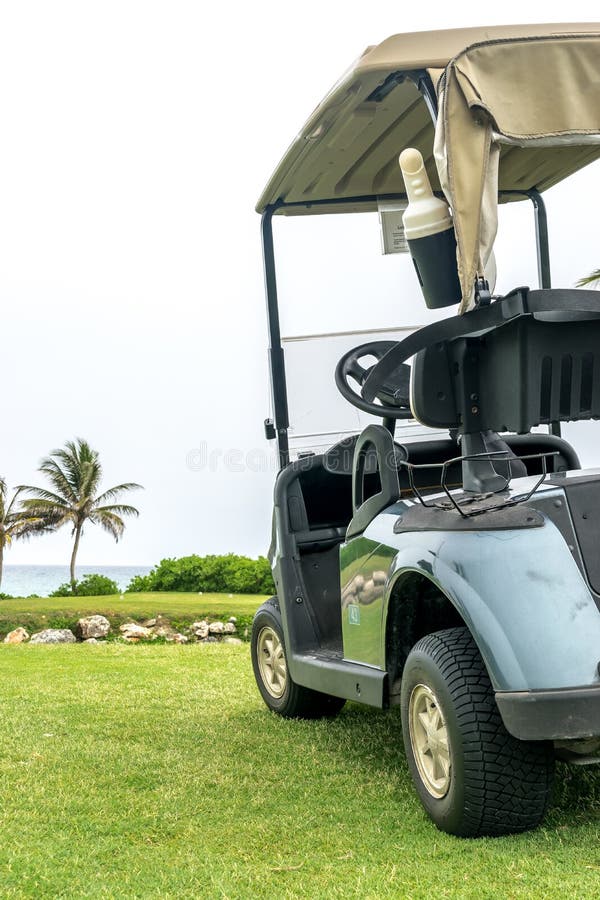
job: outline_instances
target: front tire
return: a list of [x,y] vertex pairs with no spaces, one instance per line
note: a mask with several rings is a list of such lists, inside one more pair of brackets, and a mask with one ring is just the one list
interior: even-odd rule
[[336,716],[345,704],[345,699],[318,692],[295,683],[289,674],[278,598],[273,597],[260,607],[253,621],[251,641],[251,654],[254,673],[258,688],[267,707],[283,717],[311,719]]
[[550,797],[554,771],[554,758],[551,744],[547,742],[522,742],[510,735],[503,726],[485,664],[467,628],[453,628],[422,637],[409,654],[402,677],[401,702],[403,737],[409,768],[422,804],[438,828],[453,835],[468,837],[514,833],[537,827],[543,819]]

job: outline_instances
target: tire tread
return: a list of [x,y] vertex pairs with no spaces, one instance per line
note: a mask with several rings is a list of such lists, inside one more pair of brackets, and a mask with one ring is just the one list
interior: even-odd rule
[[416,644],[412,652],[424,653],[436,663],[453,699],[460,732],[462,736],[464,757],[465,804],[462,833],[466,836],[498,835],[524,831],[538,826],[545,815],[550,798],[554,769],[554,759],[551,745],[541,742],[523,742],[510,735],[505,728],[498,710],[488,673],[477,646],[467,628],[453,628],[427,635]]

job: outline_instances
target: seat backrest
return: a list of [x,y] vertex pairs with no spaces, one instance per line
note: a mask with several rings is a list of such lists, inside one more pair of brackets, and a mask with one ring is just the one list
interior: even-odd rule
[[486,431],[526,433],[534,426],[553,422],[600,418],[600,317],[567,312],[522,316],[480,335],[440,342],[419,352],[414,360],[411,390],[413,414],[423,423],[434,428],[457,428],[465,433]]

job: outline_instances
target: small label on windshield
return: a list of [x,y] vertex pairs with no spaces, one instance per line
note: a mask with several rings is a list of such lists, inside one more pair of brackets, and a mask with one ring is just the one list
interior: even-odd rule
[[382,250],[382,254],[408,253],[408,248],[402,220],[402,216],[407,207],[407,201],[378,201],[378,205]]

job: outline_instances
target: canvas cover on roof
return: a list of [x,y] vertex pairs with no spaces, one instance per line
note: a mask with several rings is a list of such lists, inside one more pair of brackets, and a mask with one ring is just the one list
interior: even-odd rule
[[[453,211],[458,250],[459,274],[463,296],[461,312],[471,307],[475,274],[482,274],[496,234],[499,173],[514,153],[525,154],[541,164],[546,160],[558,160],[569,170],[571,160],[598,157],[600,149],[600,33],[503,39],[472,45],[450,61],[439,83],[439,113],[436,129],[435,154],[440,181]],[[540,167],[539,180],[543,180],[544,170]]]
[[[529,190],[543,191],[600,156],[600,22],[550,25],[500,26],[397,35],[367,49],[317,107],[271,177],[256,207],[260,213],[269,205],[279,205],[279,212],[293,215],[329,211],[364,211],[377,209],[378,198],[405,193],[398,162],[398,154],[409,145],[421,151],[433,189],[444,191],[452,208],[457,236],[463,312],[472,305],[475,274],[482,274],[497,231],[497,202],[522,198]],[[417,83],[425,75],[438,90],[439,110],[436,126]]]

